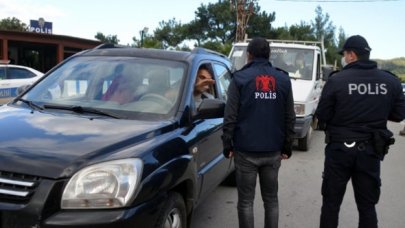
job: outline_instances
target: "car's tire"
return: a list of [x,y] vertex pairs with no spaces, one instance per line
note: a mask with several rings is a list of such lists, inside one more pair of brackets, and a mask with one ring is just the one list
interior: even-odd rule
[[302,151],[307,151],[309,150],[309,146],[312,134],[312,127],[310,126],[308,131],[305,137],[303,138],[298,139],[298,149]]
[[166,203],[160,212],[156,223],[155,228],[186,228],[187,226],[187,222],[186,207],[184,201],[184,200],[180,194],[175,192],[170,192],[166,201]]

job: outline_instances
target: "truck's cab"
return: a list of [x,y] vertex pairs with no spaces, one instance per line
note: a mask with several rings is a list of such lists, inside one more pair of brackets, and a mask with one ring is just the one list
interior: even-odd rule
[[[314,113],[317,107],[324,83],[324,74],[325,58],[323,50],[323,46],[321,42],[268,40],[271,48],[270,61],[272,65],[287,72],[291,79],[294,99],[294,106],[296,114],[295,137],[298,141],[298,148],[305,151],[309,149],[309,144],[313,128],[316,128],[317,122],[314,117]],[[246,53],[248,42],[234,44],[229,56],[233,63],[236,70],[241,69],[247,62]]]

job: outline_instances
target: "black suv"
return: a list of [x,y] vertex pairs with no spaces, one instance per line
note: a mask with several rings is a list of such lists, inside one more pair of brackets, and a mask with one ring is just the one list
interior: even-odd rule
[[[104,46],[74,55],[47,73],[43,78],[17,97],[14,101],[0,108],[0,210],[0,228],[95,227],[132,227],[141,228],[186,227],[197,204],[232,172],[234,168],[232,160],[223,158],[221,140],[224,104],[228,85],[230,81],[230,63],[225,56],[200,48],[188,52]],[[196,107],[193,94],[197,71],[203,65],[210,70],[216,82],[209,90],[215,98],[205,99]]]

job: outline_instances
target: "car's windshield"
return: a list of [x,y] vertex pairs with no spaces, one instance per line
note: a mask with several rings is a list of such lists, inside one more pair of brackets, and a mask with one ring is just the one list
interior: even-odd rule
[[180,95],[180,90],[183,78],[185,74],[185,64],[181,62],[153,59],[128,57],[75,57],[58,68],[26,94],[24,95],[23,99],[42,105],[46,110],[47,108],[54,109],[66,107],[83,107],[101,110],[105,112],[122,113],[122,116],[129,118],[137,118],[142,116],[142,118],[169,118],[175,111],[177,101]]
[[[291,78],[307,80],[312,80],[313,70],[314,55],[314,51],[312,50],[294,48],[276,47],[271,47],[270,61],[272,65],[281,69],[288,72],[288,73]],[[230,56],[235,69],[239,70],[247,63],[246,52],[247,46],[235,46]]]

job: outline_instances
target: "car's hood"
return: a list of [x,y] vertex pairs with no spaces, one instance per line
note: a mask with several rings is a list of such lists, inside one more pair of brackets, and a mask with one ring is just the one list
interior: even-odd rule
[[293,79],[291,80],[293,93],[294,101],[297,102],[306,102],[313,89],[314,84],[312,81],[306,80],[297,79]]
[[100,156],[117,157],[117,155],[112,153],[118,151],[124,147],[144,141],[153,136],[154,137],[167,131],[166,129],[171,127],[171,121],[150,122],[131,120],[125,120],[106,118],[85,118],[79,115],[39,112],[26,109],[3,106],[0,109],[0,127],[1,131],[0,138],[0,171],[5,171],[51,178],[59,178],[71,174],[73,167],[77,167],[95,159],[100,159]]

